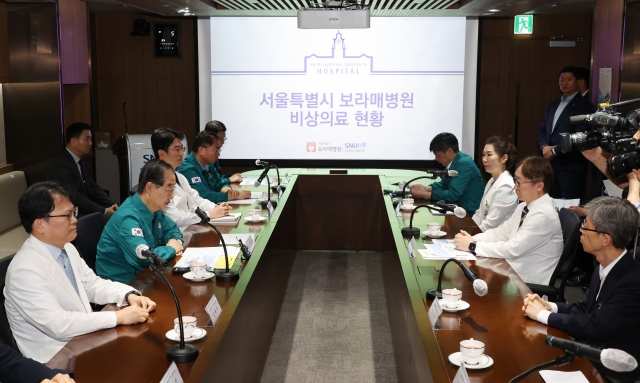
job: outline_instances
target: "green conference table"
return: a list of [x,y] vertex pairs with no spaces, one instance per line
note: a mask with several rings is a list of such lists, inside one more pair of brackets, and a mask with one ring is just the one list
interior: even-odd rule
[[[399,230],[409,224],[409,212],[397,217],[390,198],[382,193],[382,188],[392,188],[391,183],[408,180],[425,174],[417,171],[373,169],[339,169],[340,174],[328,169],[280,169],[281,178],[288,173],[290,181],[272,216],[266,222],[257,224],[241,220],[237,227],[218,227],[224,233],[255,233],[257,246],[250,261],[237,260],[232,268],[240,272],[240,281],[229,283],[213,281],[194,283],[172,273],[170,266],[163,270],[178,295],[183,315],[192,315],[198,317],[198,326],[206,329],[208,335],[194,343],[201,351],[196,361],[177,365],[185,382],[259,382],[281,308],[296,253],[302,250],[326,250],[375,251],[381,254],[384,286],[399,382],[452,382],[458,368],[448,361],[448,356],[459,350],[459,341],[471,338],[483,341],[486,345],[485,353],[494,359],[494,366],[481,370],[467,370],[472,382],[506,382],[535,365],[552,360],[561,354],[560,350],[546,346],[543,341],[547,334],[568,338],[567,334],[525,318],[521,311],[522,301],[529,289],[505,260],[480,258],[476,261],[465,261],[489,286],[489,295],[478,297],[458,266],[448,265],[443,276],[443,288],[455,287],[463,291],[463,299],[470,304],[470,309],[453,313],[443,313],[435,330],[426,315],[431,302],[424,297],[428,289],[436,287],[438,273],[444,261],[409,257],[406,248],[409,239],[402,236]],[[165,349],[176,343],[165,338],[177,315],[171,294],[164,283],[147,268],[130,283],[158,304],[146,323],[99,331],[74,338],[49,362],[48,366],[73,371],[78,382],[159,382],[170,364],[165,357]],[[440,222],[449,239],[462,229],[474,234],[480,231],[469,216],[461,219],[454,216],[435,217],[424,207],[415,212],[414,225],[425,231],[427,222]],[[206,226],[194,226],[187,246],[219,246],[219,237]],[[564,371],[581,370],[590,382],[605,382],[586,359],[577,359],[572,364],[559,368]],[[223,309],[215,326],[211,327],[204,307],[214,293]],[[243,212],[243,219],[255,205],[234,205],[233,212]],[[543,382],[536,372],[525,382]],[[266,191],[266,186],[256,187],[242,187],[257,191]],[[417,238],[418,248],[424,248],[425,239]],[[244,175],[256,178],[259,172],[253,171]],[[427,204],[426,200],[416,200],[416,205]],[[419,180],[427,185],[431,180]]]

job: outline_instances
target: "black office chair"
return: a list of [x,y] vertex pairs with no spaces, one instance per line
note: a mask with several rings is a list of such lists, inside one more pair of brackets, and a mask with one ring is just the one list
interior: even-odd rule
[[[576,213],[563,207],[559,212],[559,216],[563,235],[564,247],[557,265],[553,272],[548,285],[544,285],[529,283],[526,284],[532,291],[540,296],[547,295],[550,302],[553,301],[565,302],[564,292],[567,279],[574,265],[576,250],[580,234],[579,230],[582,221]],[[560,271],[565,263],[568,263],[567,272],[564,273],[559,287],[555,287],[555,282]]]
[[0,260],[0,336],[5,344],[13,348],[19,352],[17,344],[13,336],[7,317],[4,302],[5,304],[5,299],[3,291],[5,286],[5,280],[8,268],[15,254],[4,258]]
[[77,237],[72,243],[86,263],[95,273],[96,271],[95,267],[96,263],[97,246],[106,223],[107,217],[101,212],[96,212],[80,218],[77,223]]

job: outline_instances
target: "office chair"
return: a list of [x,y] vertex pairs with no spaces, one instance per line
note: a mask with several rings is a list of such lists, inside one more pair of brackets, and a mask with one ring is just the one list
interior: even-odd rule
[[[574,212],[565,208],[561,208],[559,213],[564,245],[563,250],[557,265],[553,272],[548,285],[535,284],[531,283],[526,284],[532,291],[540,296],[547,295],[549,301],[558,301],[565,302],[564,292],[567,279],[569,278],[569,271],[573,268],[575,259],[576,250],[580,233],[579,231],[581,223],[579,216]],[[555,283],[558,275],[563,266],[568,260],[568,265],[567,272],[564,273],[559,287],[555,287]]]
[[8,268],[15,254],[14,254],[0,260],[0,336],[5,344],[20,352],[20,351],[14,338],[7,318],[5,307],[5,298],[3,292],[5,285],[5,280]]
[[100,212],[96,212],[80,218],[77,223],[77,238],[71,242],[76,248],[81,256],[89,267],[95,272],[97,246],[106,223],[106,218],[104,214]]

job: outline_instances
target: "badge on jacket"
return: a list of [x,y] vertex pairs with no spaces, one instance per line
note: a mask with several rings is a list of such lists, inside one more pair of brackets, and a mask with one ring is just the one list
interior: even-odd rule
[[201,178],[199,177],[192,177],[191,182],[194,183],[199,183],[201,182]]
[[143,231],[139,228],[132,228],[132,235],[134,236],[138,236],[143,237]]

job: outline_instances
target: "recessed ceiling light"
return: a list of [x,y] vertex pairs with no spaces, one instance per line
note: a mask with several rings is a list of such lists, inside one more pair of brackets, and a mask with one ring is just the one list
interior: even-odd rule
[[489,9],[488,12],[495,13],[500,12],[500,9]]

